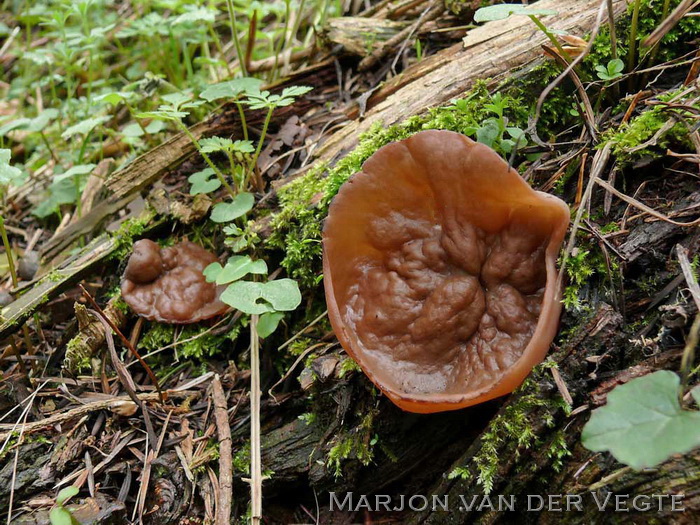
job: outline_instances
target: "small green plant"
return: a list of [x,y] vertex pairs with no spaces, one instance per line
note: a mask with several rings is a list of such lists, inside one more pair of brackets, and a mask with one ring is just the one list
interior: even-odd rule
[[[4,201],[5,195],[7,190],[11,185],[15,185],[23,179],[23,172],[18,168],[10,165],[11,153],[10,149],[0,149],[0,200]],[[11,246],[7,234],[2,213],[0,213],[0,234],[4,247],[13,284],[16,288],[18,284],[18,280]]]
[[266,109],[267,111],[263,125],[262,131],[255,152],[248,168],[248,172],[252,172],[255,168],[272,115],[276,108],[288,106],[292,104],[296,98],[305,94],[312,90],[312,87],[302,86],[292,86],[284,89],[280,95],[274,95],[267,91],[250,92],[244,102],[252,109]]
[[[700,411],[683,409],[679,401],[680,379],[674,372],[662,370],[632,380],[613,389],[608,395],[606,405],[594,411],[582,432],[582,444],[591,451],[609,451],[619,461],[637,470],[655,466],[675,454],[687,452],[700,445]],[[700,386],[690,390],[696,404],[700,407]]]
[[597,75],[601,80],[610,81],[621,77],[624,69],[624,62],[619,58],[617,59],[613,59],[608,62],[607,66],[597,65],[595,69],[596,69]]
[[419,63],[423,58],[423,52],[422,45],[420,39],[416,38],[414,45],[414,46],[416,53],[416,58]]
[[[496,117],[490,117],[482,121],[480,125],[467,128],[466,133],[476,137],[477,141],[506,154],[510,154],[513,150],[521,147],[527,144],[527,138],[525,132],[517,126],[509,126],[508,118],[504,115],[508,102],[500,93],[496,93],[491,98],[491,102],[484,105],[485,110],[496,115]],[[456,101],[456,105],[460,104],[460,101]]]
[[65,504],[69,499],[78,494],[79,490],[78,487],[70,486],[61,490],[56,497],[55,506],[50,510],[49,518],[51,525],[79,525],[79,523],[73,516],[69,509],[65,508]]
[[139,113],[135,114],[137,118],[148,118],[172,122],[175,123],[179,130],[183,132],[190,140],[231,196],[235,198],[236,192],[229,184],[221,170],[216,166],[207,153],[202,151],[202,147],[199,141],[192,134],[183,119],[189,115],[189,111],[202,105],[205,101],[193,100],[191,96],[183,93],[172,93],[174,94],[164,95],[162,99],[168,103],[160,105],[157,110]]
[[204,271],[204,275],[209,282],[214,282],[219,285],[228,285],[226,289],[221,295],[221,300],[244,313],[251,315],[260,315],[260,319],[257,325],[258,335],[263,338],[269,336],[276,328],[283,316],[283,312],[294,310],[298,307],[301,301],[301,295],[296,281],[289,279],[281,279],[265,282],[242,280],[249,275],[266,275],[268,271],[266,263],[262,260],[254,260],[247,256],[236,255],[230,258],[224,267],[218,262],[210,264]]

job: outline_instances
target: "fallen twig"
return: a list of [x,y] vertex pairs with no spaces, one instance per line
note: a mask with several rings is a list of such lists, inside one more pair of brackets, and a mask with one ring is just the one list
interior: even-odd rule
[[[109,399],[103,399],[91,402],[81,406],[53,415],[42,420],[23,424],[0,424],[0,441],[9,437],[16,431],[21,430],[25,433],[31,433],[54,426],[69,420],[77,418],[95,411],[104,410],[113,410],[127,403],[133,402],[128,396],[116,396]],[[185,398],[192,395],[194,392],[187,390],[167,390],[169,398]],[[140,401],[158,401],[159,397],[156,392],[136,394]]]
[[676,226],[687,227],[692,227],[700,224],[700,218],[690,222],[679,222],[672,219],[667,216],[660,213],[637,200],[621,192],[605,181],[597,177],[593,181],[626,202],[635,207],[653,216],[662,221],[667,222]]
[[676,247],[676,251],[682,271],[686,281],[688,288],[699,311],[700,311],[700,287],[688,257],[688,250],[679,243]]
[[233,487],[232,476],[233,472],[232,465],[232,449],[231,436],[226,398],[223,391],[219,376],[217,374],[212,381],[212,396],[214,404],[214,413],[217,429],[219,448],[219,468],[218,495],[216,509],[216,525],[228,525],[231,520],[231,508]]

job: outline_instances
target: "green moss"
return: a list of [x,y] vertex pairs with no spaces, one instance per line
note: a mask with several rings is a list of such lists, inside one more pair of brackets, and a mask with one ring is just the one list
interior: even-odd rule
[[374,457],[374,447],[377,443],[378,439],[376,436],[372,436],[372,430],[376,411],[372,410],[365,415],[359,425],[350,431],[335,438],[334,443],[328,452],[326,464],[336,478],[342,476],[342,468],[345,461],[352,459],[359,461],[362,465],[366,466],[370,464]]
[[570,453],[563,438],[550,440],[546,445],[536,433],[533,423],[533,417],[543,421],[546,428],[553,428],[555,424],[555,416],[568,413],[569,407],[560,395],[550,397],[542,394],[537,382],[547,367],[555,366],[550,361],[537,366],[516,392],[517,398],[492,420],[488,428],[481,436],[481,447],[472,459],[472,465],[455,468],[450,474],[450,478],[470,479],[475,475],[478,484],[482,486],[484,493],[488,494],[492,491],[499,469],[503,454],[519,456],[522,451],[546,446],[545,455],[556,459],[552,464],[555,469],[561,467],[562,459]]
[[361,369],[358,363],[354,359],[347,357],[340,363],[339,368],[338,377],[343,378],[347,374],[351,372],[361,372]]
[[[221,335],[212,334],[209,327],[203,326],[197,324],[183,327],[177,334],[177,342],[175,338],[175,326],[162,323],[152,323],[139,342],[139,347],[148,352],[152,352],[166,346],[176,344],[172,351],[177,353],[178,357],[197,361],[204,360],[219,353],[226,340],[235,340],[241,329],[240,323],[236,323],[234,327],[229,333]],[[167,373],[167,369],[162,372]]]
[[[593,278],[604,283],[606,277],[609,277],[611,288],[618,275],[619,263],[614,257],[607,261],[601,248],[587,237],[583,232],[579,232],[580,237],[577,242],[577,246],[566,261],[566,271],[568,278],[568,285],[564,288],[562,301],[567,311],[580,313],[589,307],[582,296],[585,287],[591,287]],[[610,264],[610,270],[607,269]]]
[[316,423],[318,419],[317,414],[316,414],[312,412],[307,412],[298,416],[298,419],[302,421],[307,425],[311,425]]
[[138,347],[150,352],[154,351],[171,343],[174,335],[174,326],[172,325],[161,323],[152,323],[146,332],[141,336]]
[[106,297],[110,300],[114,299],[112,305],[115,309],[124,314],[129,314],[129,307],[126,303],[121,296],[120,285],[116,285],[113,289],[106,293]]
[[82,370],[91,369],[91,355],[85,352],[88,346],[81,342],[79,337],[75,337],[66,344],[66,349],[63,367],[71,373],[76,374]]
[[294,356],[298,356],[302,354],[311,346],[317,342],[307,337],[300,337],[288,345],[287,349],[288,353]]
[[236,473],[242,473],[246,475],[250,475],[250,442],[248,441],[238,450],[237,450],[233,456],[232,461],[233,471]]
[[[612,152],[618,162],[623,165],[631,163],[643,157],[658,158],[664,156],[668,148],[682,148],[688,150],[692,147],[688,127],[682,122],[677,122],[668,129],[662,130],[671,120],[672,116],[664,105],[656,105],[646,110],[629,122],[609,130],[602,135],[602,144],[610,142],[612,146]],[[675,115],[692,118],[691,112],[686,111],[674,110]],[[662,101],[668,100],[678,93],[672,92],[659,98]],[[642,148],[638,147],[650,141],[653,143]],[[700,109],[700,104],[695,103],[693,107]],[[683,103],[681,99],[677,102]]]
[[131,252],[133,246],[134,238],[141,237],[155,215],[153,211],[148,210],[144,212],[138,217],[129,218],[122,223],[117,231],[111,235],[116,241],[115,249],[109,257],[110,260],[123,260],[127,258]]

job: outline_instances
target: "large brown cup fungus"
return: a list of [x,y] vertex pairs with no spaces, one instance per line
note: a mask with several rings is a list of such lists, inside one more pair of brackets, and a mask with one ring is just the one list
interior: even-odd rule
[[161,249],[159,245],[149,239],[142,239],[135,243],[122,280],[121,289],[123,298],[136,313],[150,320],[176,324],[194,323],[223,313],[228,309],[228,305],[218,300],[223,288],[206,281],[202,271],[210,264],[217,261],[216,256],[197,245],[188,241],[184,241],[171,247]]
[[381,148],[364,163],[363,168],[343,185],[332,202],[324,229],[324,280],[330,321],[343,347],[357,361],[371,380],[397,405],[407,411],[425,413],[459,409],[510,393],[545,356],[557,330],[561,308],[555,263],[569,220],[569,209],[560,199],[534,190],[493,150],[457,133],[430,130]]

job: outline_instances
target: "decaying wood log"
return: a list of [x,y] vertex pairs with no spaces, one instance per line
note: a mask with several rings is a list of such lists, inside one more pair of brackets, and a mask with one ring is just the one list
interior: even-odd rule
[[[432,55],[388,82],[369,99],[367,112],[362,120],[355,120],[336,132],[317,152],[320,159],[330,162],[345,153],[355,145],[360,135],[377,123],[387,126],[400,122],[410,116],[424,113],[427,109],[438,106],[465,93],[477,80],[488,78],[497,79],[517,68],[529,63],[541,56],[541,45],[548,40],[527,17],[514,16],[501,21],[487,23],[468,32],[463,42]],[[553,9],[557,14],[543,18],[543,23],[553,30],[561,30],[578,36],[587,34],[594,25],[601,2],[597,0],[540,0],[536,5],[537,9]],[[624,11],[626,4],[623,0],[613,0],[613,6],[616,16]]]
[[382,44],[394,36],[405,27],[407,23],[381,19],[358,17],[341,17],[328,20],[327,31],[324,35],[330,42],[342,45],[345,50],[360,56],[365,56],[377,49],[381,48]]
[[118,244],[116,240],[104,234],[96,238],[75,255],[67,259],[51,272],[40,279],[25,293],[1,311],[2,321],[0,325],[0,340],[19,329],[24,321],[32,315],[36,309],[91,271],[94,266],[109,256]]

